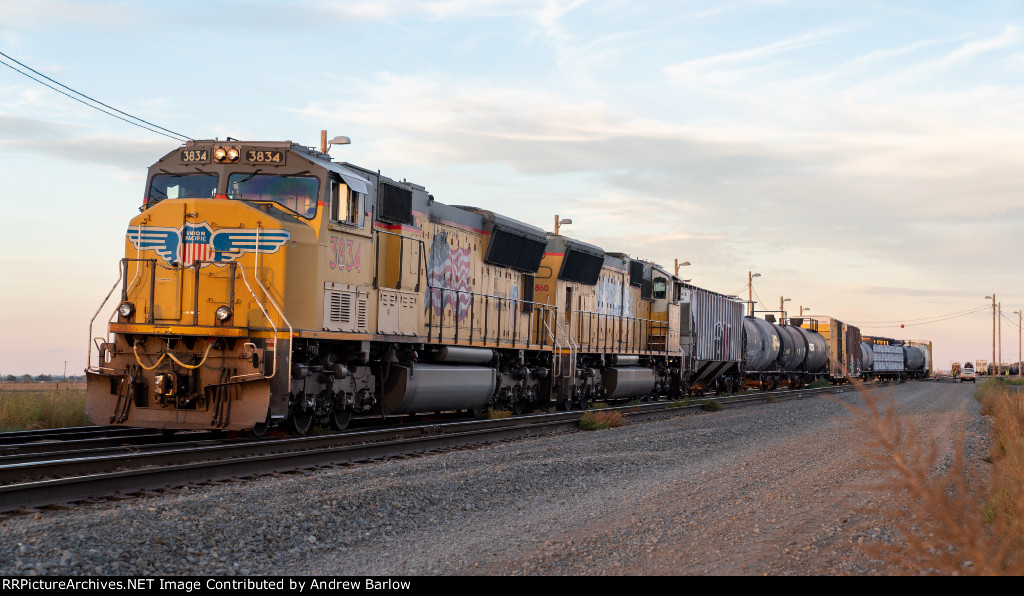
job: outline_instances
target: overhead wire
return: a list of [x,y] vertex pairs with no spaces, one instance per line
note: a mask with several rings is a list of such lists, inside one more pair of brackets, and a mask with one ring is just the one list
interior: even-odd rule
[[767,305],[764,304],[762,300],[758,294],[755,289],[755,291],[751,291],[756,299],[756,303],[761,306],[761,310],[767,312],[768,312],[768,310]]
[[[25,64],[0,51],[1,56],[59,86],[85,99],[81,99],[54,87],[24,71],[0,59],[0,63],[36,82],[69,98],[89,107],[130,124],[175,140],[194,140],[186,135],[170,130],[127,113],[77,91],[53,79]],[[112,113],[88,102],[92,102],[118,113]],[[136,121],[129,120],[116,114],[123,115]]]
[[957,316],[971,314],[990,309],[992,306],[982,306],[974,308],[946,314],[935,315],[913,319],[901,319],[882,321],[870,321],[868,322],[860,321],[855,322],[860,325],[882,324],[893,323],[901,323],[921,321],[927,321],[938,317]]
[[[926,325],[962,317],[977,313],[991,308],[987,306],[976,309],[947,315],[937,315],[932,317],[921,319],[908,319],[912,321],[922,321],[911,323],[900,323],[900,327],[904,326],[908,327]],[[864,327],[871,326],[877,328],[894,328],[897,326],[884,324],[889,322],[875,323],[851,322],[857,326]]]

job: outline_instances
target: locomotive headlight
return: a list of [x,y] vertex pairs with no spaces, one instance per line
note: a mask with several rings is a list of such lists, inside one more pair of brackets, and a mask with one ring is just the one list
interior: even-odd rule
[[226,305],[220,305],[216,310],[215,315],[218,321],[222,322],[226,322],[230,319],[232,315],[232,311],[230,307]]
[[125,301],[118,307],[118,312],[121,317],[127,319],[131,317],[134,313],[135,309],[134,305],[130,302]]
[[240,147],[234,146],[218,146],[214,148],[213,154],[213,158],[216,163],[235,163],[239,161],[240,155]]

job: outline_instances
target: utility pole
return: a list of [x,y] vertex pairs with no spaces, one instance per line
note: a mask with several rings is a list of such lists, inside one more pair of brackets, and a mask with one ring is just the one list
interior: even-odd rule
[[999,337],[998,344],[999,345],[998,352],[999,360],[997,365],[998,369],[997,375],[1000,376],[1002,375],[1001,362],[1001,301],[998,305],[999,316],[998,317],[998,328],[999,332],[998,337]]
[[996,355],[996,296],[994,292],[991,296],[984,297],[987,299],[991,298],[992,302],[993,329],[992,334],[992,360],[995,361]]
[[781,319],[780,324],[783,324],[785,320],[784,301],[791,301],[791,299],[780,296],[780,313]]
[[752,296],[752,279],[755,277],[759,277],[762,275],[759,273],[753,273],[750,271],[748,271],[748,295],[749,315],[747,316],[754,317],[754,304]]
[[1018,331],[1018,366],[1017,364],[1018,372],[1018,382],[1021,378],[1022,358],[1022,324],[1024,324],[1024,310],[1019,311],[1014,311],[1014,314],[1019,314]]

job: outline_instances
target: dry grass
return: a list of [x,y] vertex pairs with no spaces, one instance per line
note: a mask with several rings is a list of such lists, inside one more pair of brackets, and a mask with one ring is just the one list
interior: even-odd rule
[[598,410],[596,411],[589,411],[584,414],[579,422],[579,428],[583,430],[599,430],[608,428],[621,427],[624,423],[624,417],[617,411],[608,411]]
[[85,396],[83,391],[53,390],[41,392],[31,391],[15,391],[1,390],[0,395],[0,432],[52,428],[82,426],[91,424],[84,411]]
[[[982,407],[981,412],[993,419],[990,459],[992,465],[991,488],[985,511],[987,519],[1003,535],[1016,538],[1018,547],[1024,547],[1024,518],[1021,514],[1024,510],[1024,393],[1013,387],[1007,387],[999,381],[986,381],[976,393]],[[1024,574],[1024,562],[1017,571]]]
[[1024,575],[1024,535],[1016,512],[1024,510],[1024,468],[1020,459],[1024,409],[1019,396],[993,393],[987,409],[996,419],[993,442],[992,469],[988,495],[978,494],[968,472],[964,452],[965,430],[961,429],[951,438],[952,450],[943,450],[935,439],[930,439],[903,414],[890,396],[887,400],[860,385],[864,406],[846,406],[853,414],[866,465],[885,474],[885,479],[872,489],[886,495],[884,508],[868,513],[883,513],[888,526],[899,535],[894,544],[877,544],[864,547],[870,556],[888,563],[902,573],[954,575]]
[[508,418],[512,416],[512,412],[509,410],[487,410],[487,419],[501,419]]

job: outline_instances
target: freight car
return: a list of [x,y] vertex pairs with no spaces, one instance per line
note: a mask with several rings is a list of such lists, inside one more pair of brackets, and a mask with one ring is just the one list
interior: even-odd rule
[[865,361],[870,363],[870,367],[862,364],[862,376],[867,380],[874,379],[904,381],[908,379],[922,379],[931,376],[931,342],[915,341],[911,342],[889,338],[870,336],[863,336],[863,343],[865,347],[863,352]]
[[484,209],[441,204],[424,187],[351,164],[333,162],[326,152],[288,142],[245,142],[230,140],[191,141],[165,155],[149,169],[143,206],[127,227],[118,279],[108,295],[120,294],[104,335],[90,342],[87,411],[95,423],[159,428],[247,430],[259,435],[275,424],[302,435],[317,421],[344,429],[352,417],[382,418],[452,410],[582,408],[594,399],[629,399],[738,389],[743,305],[725,296],[686,284],[660,266],[543,230]]
[[765,320],[752,317],[744,317],[743,358],[742,369],[747,386],[768,390],[784,386],[799,388],[828,375],[828,344],[812,323],[805,327],[802,319],[791,319],[788,324],[774,324],[774,315],[767,315]]

